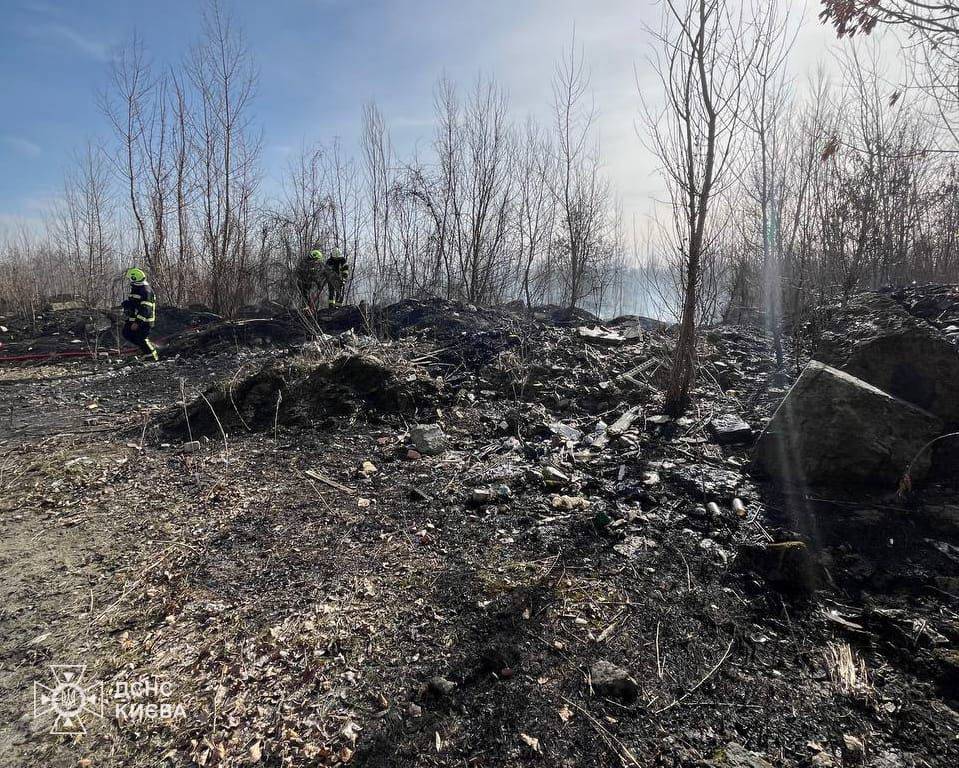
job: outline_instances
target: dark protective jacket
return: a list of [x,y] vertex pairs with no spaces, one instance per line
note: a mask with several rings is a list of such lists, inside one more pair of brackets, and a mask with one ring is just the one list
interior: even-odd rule
[[327,268],[332,272],[337,275],[345,282],[349,274],[349,266],[345,256],[329,256],[326,261]]
[[151,285],[146,281],[138,283],[131,282],[131,292],[129,297],[123,302],[122,307],[129,321],[134,321],[152,327],[156,320],[156,297]]

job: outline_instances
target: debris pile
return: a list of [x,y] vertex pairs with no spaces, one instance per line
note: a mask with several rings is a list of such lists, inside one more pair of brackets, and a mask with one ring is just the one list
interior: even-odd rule
[[[571,765],[954,765],[959,758],[955,729],[959,552],[948,530],[957,508],[954,484],[923,485],[901,500],[890,497],[906,442],[937,420],[846,372],[812,363],[786,398],[793,367],[779,371],[768,339],[756,328],[722,326],[703,333],[694,408],[678,419],[661,412],[672,337],[642,323],[610,323],[552,308],[539,319],[515,308],[484,310],[442,301],[412,301],[369,314],[321,313],[316,329],[263,345],[230,338],[238,324],[210,326],[210,343],[149,368],[46,367],[43,377],[0,388],[0,406],[16,412],[6,435],[4,539],[40,556],[2,561],[5,635],[10,637],[8,688],[28,690],[52,659],[81,657],[100,681],[120,680],[132,670],[151,670],[174,683],[188,720],[116,728],[87,742],[91,763],[142,764],[149,756],[184,765]],[[859,460],[883,475],[881,485],[789,490],[751,474],[752,441],[788,441],[777,425],[784,398],[809,408],[803,429],[821,436],[823,454],[851,441],[832,421],[872,436]],[[21,723],[20,699],[0,696],[0,717],[13,725],[7,745],[17,765],[74,764],[73,748]],[[824,386],[842,407],[826,414],[808,393]],[[799,459],[814,468],[827,463],[807,447]]]
[[359,353],[355,351],[346,351],[327,361],[314,359],[310,353],[269,362],[260,370],[237,380],[223,381],[198,397],[191,403],[173,407],[165,422],[166,431],[174,434],[215,438],[222,431],[275,429],[279,425],[298,425],[324,429],[337,419],[351,420],[360,410],[368,419],[375,420],[401,414],[413,414],[419,408],[435,403],[440,390],[431,377],[415,365],[395,360],[390,365],[372,354]]

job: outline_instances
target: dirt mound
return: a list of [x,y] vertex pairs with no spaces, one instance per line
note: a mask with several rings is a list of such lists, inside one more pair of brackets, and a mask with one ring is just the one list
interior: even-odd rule
[[437,386],[429,376],[409,365],[391,365],[370,354],[345,354],[333,360],[319,363],[298,357],[269,364],[253,374],[241,379],[220,382],[184,408],[180,407],[171,411],[164,425],[165,430],[180,437],[218,436],[220,428],[229,434],[238,430],[259,431],[272,429],[275,425],[320,426],[342,418],[353,418],[361,413],[374,422],[395,414],[414,414],[418,408],[428,406],[439,394]]
[[305,325],[296,316],[288,315],[271,318],[219,322],[194,331],[188,331],[170,340],[165,349],[165,355],[177,355],[184,357],[211,354],[230,348],[241,346],[245,347],[280,346],[304,343],[310,335]]
[[408,299],[384,308],[379,315],[379,320],[384,330],[392,336],[401,337],[412,335],[427,335],[435,339],[450,339],[466,333],[470,334],[492,329],[496,323],[498,313],[491,310],[481,310],[467,304],[439,299],[420,300]]
[[670,324],[661,320],[639,315],[623,315],[615,318],[604,323],[605,326],[614,329],[634,327],[638,327],[645,331],[655,333],[666,333],[670,326]]
[[581,325],[587,325],[601,323],[601,318],[583,309],[562,307],[555,305],[543,305],[531,308],[531,313],[537,320],[561,327],[573,327]]

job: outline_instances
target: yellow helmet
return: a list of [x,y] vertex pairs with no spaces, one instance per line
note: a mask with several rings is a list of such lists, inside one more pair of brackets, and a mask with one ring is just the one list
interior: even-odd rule
[[323,255],[321,250],[315,249],[310,252],[310,258],[315,260],[319,260],[323,259]]
[[146,273],[141,269],[137,267],[132,267],[126,271],[126,277],[133,282],[143,282],[146,278]]

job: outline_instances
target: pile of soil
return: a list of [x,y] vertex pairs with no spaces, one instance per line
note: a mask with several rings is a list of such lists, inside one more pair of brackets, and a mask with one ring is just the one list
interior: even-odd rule
[[439,392],[435,382],[421,370],[404,364],[402,373],[372,355],[364,354],[344,354],[329,361],[318,362],[307,353],[271,362],[256,372],[239,379],[220,382],[185,407],[173,408],[163,422],[167,434],[181,438],[217,437],[221,428],[229,434],[241,430],[273,430],[277,425],[325,428],[339,420],[350,420],[360,412],[373,423],[399,415],[415,415],[418,409],[434,405]]

